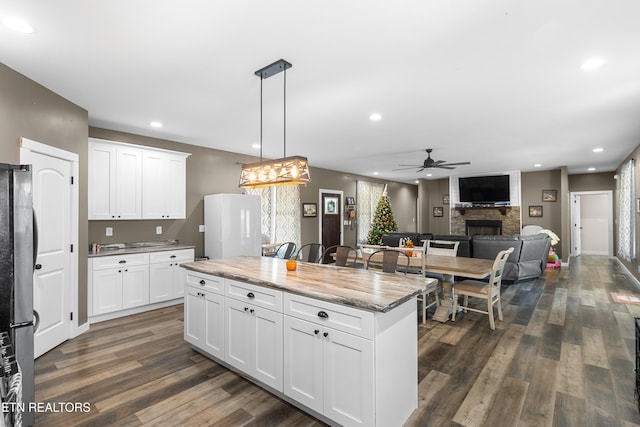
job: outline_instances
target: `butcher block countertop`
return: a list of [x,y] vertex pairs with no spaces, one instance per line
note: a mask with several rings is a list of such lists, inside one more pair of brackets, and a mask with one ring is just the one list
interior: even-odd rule
[[436,280],[413,274],[390,274],[346,267],[340,267],[302,262],[298,261],[296,271],[286,271],[286,260],[268,257],[236,257],[224,259],[218,259],[185,263],[180,265],[189,270],[272,288],[317,299],[377,312],[386,312],[423,292],[427,286]]

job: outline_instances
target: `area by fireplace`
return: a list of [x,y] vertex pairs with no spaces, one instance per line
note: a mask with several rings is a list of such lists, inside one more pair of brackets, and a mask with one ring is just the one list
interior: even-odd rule
[[502,221],[498,220],[465,220],[466,234],[467,236],[480,235],[502,235]]

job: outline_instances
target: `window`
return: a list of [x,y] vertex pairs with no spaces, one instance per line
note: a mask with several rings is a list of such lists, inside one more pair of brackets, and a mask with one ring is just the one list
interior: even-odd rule
[[368,235],[369,231],[375,215],[375,211],[379,200],[384,190],[384,184],[379,184],[362,181],[357,181],[357,190],[356,188],[358,222],[357,233],[357,242],[360,244],[367,243]]
[[618,244],[617,250],[618,256],[629,262],[636,258],[635,221],[635,205],[634,207],[635,193],[634,162],[632,159],[621,168],[617,185],[617,191],[619,199],[618,226]]
[[298,185],[288,185],[286,186],[276,186],[254,189],[247,189],[247,193],[261,196],[261,232],[263,236],[263,243],[276,243],[293,242],[300,247],[301,235],[300,225],[301,207],[300,189]]

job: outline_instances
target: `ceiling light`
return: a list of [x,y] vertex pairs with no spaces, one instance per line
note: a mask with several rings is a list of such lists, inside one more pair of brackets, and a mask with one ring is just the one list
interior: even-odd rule
[[371,121],[377,121],[381,120],[382,117],[381,114],[377,113],[374,113],[370,115],[369,118]]
[[2,19],[2,24],[9,28],[13,30],[21,33],[28,34],[33,33],[33,29],[26,21],[21,18],[14,16],[9,16]]
[[582,64],[581,69],[584,70],[591,70],[596,69],[602,66],[605,62],[605,60],[601,58],[591,58]]
[[[286,70],[292,67],[292,64],[282,59],[281,59],[255,72],[255,74],[261,78],[260,92],[260,162],[242,165],[239,187],[246,188],[257,188],[278,185],[290,185],[305,184],[310,182],[310,176],[307,157],[297,156],[286,157]],[[284,135],[283,139],[284,151],[284,158],[266,161],[262,161],[262,92],[263,80],[281,72],[284,71]]]
[[426,175],[427,177],[431,177],[433,175],[431,173],[427,173]]
[[587,170],[591,172],[595,171],[597,169],[594,167],[589,167]]
[[415,183],[418,184],[419,184],[419,180],[416,180]]
[[598,153],[603,152],[603,148],[595,148],[592,150],[594,153]]
[[532,165],[536,168],[538,168],[542,166],[542,164],[539,163]]
[[373,172],[373,175],[379,175],[379,172],[375,171],[377,172]]
[[261,145],[260,143],[254,143],[252,146],[252,148],[257,149],[258,149],[262,146]]
[[160,122],[156,121],[152,121],[151,123],[150,121],[150,126],[153,127],[158,128],[162,128],[163,126],[164,125]]

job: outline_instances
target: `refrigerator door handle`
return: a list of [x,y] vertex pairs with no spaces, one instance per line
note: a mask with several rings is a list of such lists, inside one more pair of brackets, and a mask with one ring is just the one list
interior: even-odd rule
[[33,218],[33,260],[34,270],[36,269],[36,265],[38,250],[38,224],[36,215],[35,208],[32,208]]
[[35,333],[39,327],[40,319],[38,312],[35,310],[33,310],[34,319],[33,324],[33,332]]

